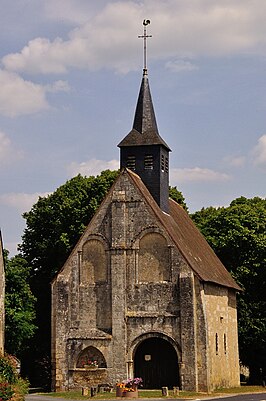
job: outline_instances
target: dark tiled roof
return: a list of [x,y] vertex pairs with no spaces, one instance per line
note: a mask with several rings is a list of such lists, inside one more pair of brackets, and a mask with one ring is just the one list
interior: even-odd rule
[[241,291],[241,289],[234,280],[230,274],[226,269],[195,225],[185,210],[181,206],[171,199],[169,199],[169,204],[170,214],[167,214],[161,210],[141,180],[139,176],[129,170],[126,170],[137,187],[142,194],[160,222],[180,252],[199,279],[205,282],[210,282]]
[[134,118],[133,127],[129,134],[119,143],[118,147],[129,146],[154,145],[158,144],[165,146],[169,150],[170,150],[168,146],[164,140],[160,137],[156,121],[147,75],[144,73],[142,80],[138,99]]

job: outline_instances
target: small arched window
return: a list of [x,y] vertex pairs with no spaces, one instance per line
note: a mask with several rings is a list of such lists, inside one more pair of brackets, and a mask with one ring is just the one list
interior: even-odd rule
[[224,334],[224,354],[228,353],[227,352],[227,340],[225,332]]
[[219,351],[218,336],[217,332],[215,335],[215,345],[216,355],[218,355]]

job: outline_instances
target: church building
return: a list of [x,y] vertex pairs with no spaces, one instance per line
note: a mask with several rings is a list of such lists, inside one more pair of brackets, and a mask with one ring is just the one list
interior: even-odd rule
[[121,169],[119,175],[64,265],[52,283],[52,352],[53,390],[59,391],[104,383],[115,383],[133,377],[142,377],[143,387],[149,389],[178,386],[181,390],[210,391],[218,387],[231,387],[239,385],[239,372],[236,294],[240,289],[229,273],[215,254],[183,208],[169,197],[169,147],[159,134],[150,91],[147,69],[144,69],[132,130],[119,144]]
[[5,275],[4,264],[3,245],[1,231],[0,232],[0,355],[5,353],[4,352],[4,319],[5,315],[4,311],[5,311],[4,305],[5,297]]

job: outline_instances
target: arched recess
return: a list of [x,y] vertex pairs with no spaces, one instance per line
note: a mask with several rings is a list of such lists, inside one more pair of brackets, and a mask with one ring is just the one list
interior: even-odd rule
[[106,251],[103,242],[96,238],[92,238],[85,242],[82,249],[82,270],[81,279],[82,283],[86,284],[90,284],[102,282],[106,282],[108,274],[108,264]]
[[171,276],[170,259],[170,254],[168,245],[166,240],[164,236],[157,232],[148,232],[139,240],[138,273],[138,281],[146,283],[168,281],[170,281]]
[[89,238],[84,244],[82,250],[82,258],[81,281],[82,285],[92,285],[96,284],[93,289],[94,298],[95,304],[91,307],[96,309],[96,327],[110,334],[111,331],[112,313],[111,302],[110,279],[108,282],[108,268],[109,264],[108,259],[108,246],[103,237],[94,235]]
[[83,368],[84,366],[89,364],[89,361],[96,361],[98,368],[106,368],[107,366],[106,361],[102,353],[97,348],[93,346],[90,346],[86,348],[78,355],[76,366],[78,368]]
[[152,389],[160,388],[164,386],[171,388],[175,386],[180,387],[180,382],[179,363],[181,360],[179,348],[175,342],[171,338],[160,333],[148,333],[135,340],[135,345],[133,353],[134,376],[143,378],[143,388]]

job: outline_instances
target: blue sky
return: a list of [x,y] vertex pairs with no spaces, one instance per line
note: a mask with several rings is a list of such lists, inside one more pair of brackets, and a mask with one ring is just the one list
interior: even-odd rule
[[170,185],[175,185],[182,191],[191,212],[210,206],[223,206],[240,196],[265,198],[266,142],[266,2],[259,0],[142,0],[120,1],[96,0],[1,0],[0,28],[1,32],[0,54],[0,223],[5,247],[14,255],[25,225],[20,213],[27,212],[40,196],[46,196],[79,172],[85,175],[96,175],[106,168],[117,169],[119,164],[119,150],[116,145],[131,129],[142,74],[143,60],[143,42],[137,37],[143,33],[142,20],[151,19],[147,32],[153,36],[148,41],[148,62],[149,80],[160,134],[172,149],[170,161]]

